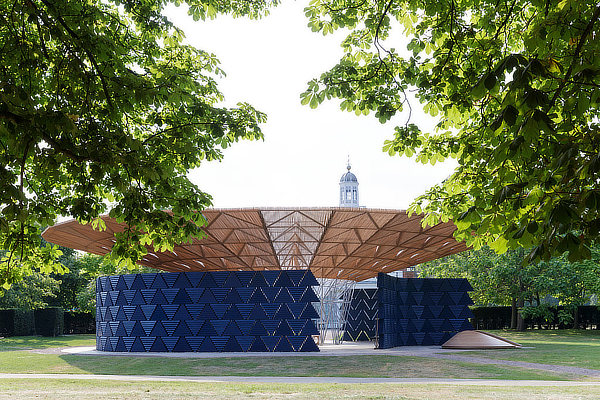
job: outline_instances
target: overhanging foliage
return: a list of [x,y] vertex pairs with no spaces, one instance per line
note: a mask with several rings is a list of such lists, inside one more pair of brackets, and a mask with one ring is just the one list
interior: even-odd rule
[[[55,246],[38,247],[41,226],[53,225],[58,215],[70,216],[102,228],[102,221],[96,218],[111,205],[110,215],[130,227],[117,236],[111,257],[131,265],[146,253],[145,243],[153,243],[156,248],[169,249],[173,244],[201,236],[204,219],[198,211],[211,204],[211,198],[188,180],[185,173],[205,160],[221,159],[221,150],[240,139],[257,139],[262,137],[259,126],[266,116],[244,102],[233,108],[219,107],[223,98],[214,80],[224,74],[214,55],[184,44],[183,33],[161,14],[166,2],[159,0],[97,0],[83,1],[49,0],[4,1],[0,2],[0,208],[0,248],[8,250],[0,261],[0,285],[7,286],[34,271],[60,272],[64,269],[54,261],[60,253]],[[213,18],[222,13],[257,17],[278,0],[244,1],[191,0],[185,2],[195,20]]]
[[[394,139],[386,142],[384,149],[392,155],[416,156],[417,161],[433,164],[451,157],[458,161],[458,167],[449,178],[418,198],[411,207],[412,212],[427,212],[426,224],[453,219],[458,227],[456,237],[477,248],[487,244],[500,252],[521,247],[532,248],[529,259],[549,259],[551,255],[567,252],[571,260],[590,257],[589,245],[600,235],[600,142],[598,114],[600,103],[600,6],[595,1],[555,0],[486,0],[474,2],[467,0],[314,0],[306,10],[312,29],[327,34],[343,28],[350,30],[342,44],[345,54],[337,65],[309,83],[301,101],[313,107],[332,97],[342,99],[341,109],[362,114],[373,112],[383,124],[409,105],[407,92],[412,90],[428,114],[439,119],[435,132],[425,132],[410,120],[395,127]],[[408,53],[394,50],[408,41]],[[408,39],[401,41],[402,32]]]

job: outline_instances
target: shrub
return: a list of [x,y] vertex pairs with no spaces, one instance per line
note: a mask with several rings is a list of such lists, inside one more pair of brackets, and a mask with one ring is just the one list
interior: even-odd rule
[[0,310],[0,336],[26,336],[35,334],[34,314],[32,310],[14,309],[6,309],[4,310]]
[[35,325],[37,334],[43,336],[58,336],[63,333],[64,323],[64,312],[62,308],[56,307],[48,308],[35,310]]

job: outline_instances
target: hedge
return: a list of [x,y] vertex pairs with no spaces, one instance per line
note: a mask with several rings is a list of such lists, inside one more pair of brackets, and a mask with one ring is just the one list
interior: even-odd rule
[[35,324],[34,313],[32,310],[14,309],[6,309],[4,310],[0,310],[0,336],[26,336],[35,334]]
[[[474,317],[471,321],[475,329],[509,329],[511,322],[511,306],[503,306],[501,307],[475,307],[472,309]],[[573,328],[572,323],[564,323],[560,317],[560,313],[571,313],[568,307],[561,306],[555,307],[548,307],[548,314],[547,318],[525,318],[525,324],[528,329],[538,328],[549,329],[562,329]],[[600,308],[597,306],[577,306],[579,324],[578,329],[600,329]]]
[[95,318],[93,314],[89,312],[64,312],[64,327],[63,334],[94,334],[96,330],[95,322]]
[[50,307],[52,308],[38,309],[34,311],[36,332],[37,334],[42,336],[53,337],[61,335],[63,333],[64,321],[64,312],[62,308],[58,307]]

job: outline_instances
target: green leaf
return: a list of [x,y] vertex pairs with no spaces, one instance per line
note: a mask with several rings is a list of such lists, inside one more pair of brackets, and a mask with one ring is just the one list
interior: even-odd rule
[[517,118],[519,114],[518,110],[513,106],[512,105],[508,105],[503,111],[502,115],[505,122],[510,126],[511,126],[515,125]]
[[484,85],[486,89],[491,90],[496,86],[497,78],[494,73],[489,73],[491,74],[488,74],[484,81]]

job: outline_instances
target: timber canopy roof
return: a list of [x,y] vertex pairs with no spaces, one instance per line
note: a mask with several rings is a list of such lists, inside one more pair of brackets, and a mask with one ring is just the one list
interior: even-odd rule
[[[199,240],[175,246],[174,252],[155,252],[151,246],[139,264],[167,271],[259,270],[272,269],[311,269],[316,277],[344,279],[358,281],[374,277],[380,272],[386,273],[405,269],[412,266],[466,250],[464,243],[455,241],[453,235],[455,228],[452,223],[442,223],[425,229],[421,225],[421,216],[415,215],[409,217],[404,210],[337,208],[269,208],[237,209],[209,209],[201,211],[207,220],[207,225],[203,228],[207,236]],[[90,225],[82,225],[74,220],[60,223],[47,229],[42,236],[49,242],[99,255],[108,254],[114,242],[114,233],[124,230],[126,226],[107,216],[103,216],[107,229],[103,231],[94,230]]]

